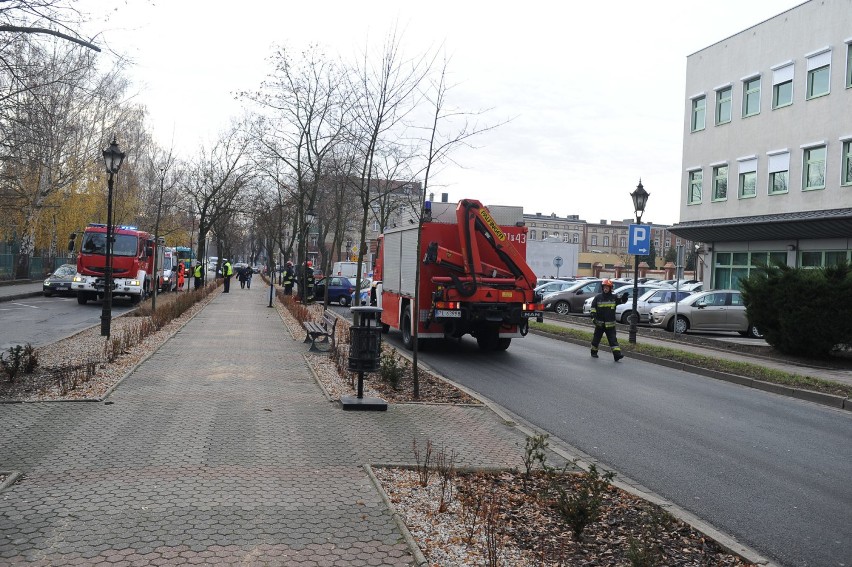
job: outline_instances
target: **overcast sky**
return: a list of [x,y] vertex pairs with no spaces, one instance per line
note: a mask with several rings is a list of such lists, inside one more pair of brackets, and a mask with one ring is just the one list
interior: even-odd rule
[[476,140],[478,148],[453,154],[461,167],[448,167],[432,180],[434,193],[448,192],[451,201],[473,197],[487,204],[521,205],[527,213],[578,215],[588,221],[627,219],[634,215],[630,194],[640,179],[651,194],[643,220],[671,224],[679,220],[686,56],[799,4],[802,0],[678,0],[517,3],[431,0],[427,2],[378,1],[346,2],[179,0],[84,0],[84,6],[110,6],[108,20],[98,15],[91,25],[104,33],[96,42],[129,55],[134,61],[135,100],[148,108],[156,141],[189,158],[241,111],[232,93],[256,87],[270,70],[267,60],[274,43],[300,49],[312,42],[327,46],[327,52],[350,60],[371,42],[383,39],[395,25],[403,31],[405,51],[411,56],[442,45],[451,59],[449,69],[457,86],[449,93],[453,103],[471,111],[488,108],[493,121],[513,120]]

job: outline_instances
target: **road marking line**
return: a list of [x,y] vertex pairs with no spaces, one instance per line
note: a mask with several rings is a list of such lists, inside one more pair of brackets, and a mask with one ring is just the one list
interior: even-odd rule
[[40,309],[40,307],[36,306],[29,305],[21,303],[17,303],[13,302],[12,304],[14,305],[18,305],[35,309]]

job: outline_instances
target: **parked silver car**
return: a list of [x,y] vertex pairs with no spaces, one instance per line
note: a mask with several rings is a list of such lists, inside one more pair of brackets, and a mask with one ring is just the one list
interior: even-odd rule
[[574,283],[573,285],[566,289],[549,295],[543,299],[543,303],[545,310],[554,311],[561,315],[572,313],[580,313],[583,308],[583,304],[587,298],[593,297],[601,292],[601,279],[583,280]]
[[[669,288],[652,288],[639,296],[637,300],[636,310],[639,314],[639,323],[649,323],[651,309],[660,305],[679,301],[693,294],[691,291],[680,291]],[[625,324],[629,323],[629,318],[633,311],[633,305],[631,300],[626,303],[616,306],[616,320]]]
[[744,336],[759,338],[763,336],[756,327],[749,322],[741,294],[738,290],[713,290],[692,295],[677,303],[677,317],[675,321],[675,302],[651,308],[651,325],[659,327],[685,334],[688,330],[713,331],[735,331]]

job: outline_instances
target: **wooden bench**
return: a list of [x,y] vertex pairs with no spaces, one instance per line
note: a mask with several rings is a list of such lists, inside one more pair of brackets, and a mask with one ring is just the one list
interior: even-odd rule
[[[332,311],[324,310],[321,322],[307,321],[303,322],[303,326],[306,330],[306,335],[304,343],[311,343],[310,351],[319,352],[326,352],[334,348],[335,344],[335,330],[338,319]],[[318,343],[329,343],[329,338],[331,339],[329,349],[323,349],[317,348],[317,343],[319,338],[323,339]]]

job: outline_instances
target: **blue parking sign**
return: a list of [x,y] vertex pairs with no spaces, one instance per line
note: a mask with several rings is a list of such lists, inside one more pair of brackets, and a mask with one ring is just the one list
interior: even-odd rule
[[646,255],[650,252],[651,233],[651,229],[650,225],[634,224],[630,224],[628,234],[628,254],[635,255]]

